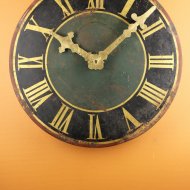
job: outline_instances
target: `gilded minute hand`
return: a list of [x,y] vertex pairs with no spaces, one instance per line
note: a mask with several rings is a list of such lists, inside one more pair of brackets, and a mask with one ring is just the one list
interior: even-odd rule
[[156,9],[155,5],[154,7],[153,5],[147,12],[140,16],[136,16],[138,15],[134,13],[132,16],[131,16],[134,21],[137,21],[134,23],[129,25],[128,29],[124,30],[122,35],[120,36],[110,45],[103,51],[99,52],[98,57],[99,58],[94,59],[93,62],[94,65],[99,65],[99,67],[104,68],[104,62],[112,52],[115,49],[127,38],[131,37],[131,34],[137,31],[138,26],[139,26],[143,29],[145,29],[147,26],[145,24],[146,21],[149,17]]

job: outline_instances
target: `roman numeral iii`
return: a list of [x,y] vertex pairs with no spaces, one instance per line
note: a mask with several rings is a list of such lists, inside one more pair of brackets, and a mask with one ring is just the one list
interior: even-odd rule
[[168,92],[152,84],[147,81],[146,81],[143,86],[139,94],[137,95],[139,96],[146,100],[158,108],[159,108],[162,103],[164,100]]
[[62,132],[66,134],[68,134],[68,128],[72,118],[74,111],[70,109],[70,108],[63,104],[62,105],[58,112],[51,123],[49,124],[52,126]]
[[73,12],[75,12],[71,6],[71,5],[68,0],[64,0],[66,6],[64,6],[61,0],[55,0],[55,1],[62,10],[64,17],[70,16],[70,15],[75,13]]
[[150,26],[144,29],[145,30],[140,30],[140,34],[141,32],[143,39],[144,37],[144,40],[148,37],[155,33],[164,28],[166,28],[164,23],[163,22],[161,18],[159,18],[159,20]]
[[37,110],[53,93],[52,94],[51,90],[48,85],[46,79],[42,80],[44,81],[41,81],[26,89],[23,89],[24,93],[30,104],[33,108],[36,112]]
[[127,1],[123,9],[119,14],[120,14],[125,17],[126,17],[126,16],[131,8],[135,1],[136,0],[127,0]]
[[104,6],[104,0],[89,0],[88,7],[87,9],[105,9]]
[[30,23],[29,21],[25,28],[25,32],[26,30],[30,30],[35,31],[40,33],[45,37],[46,41],[48,40],[49,36],[50,34],[51,36],[52,30],[47,28],[41,27],[40,27],[34,18],[34,16],[30,19]]
[[31,69],[29,68],[33,69],[33,68],[35,69],[39,69],[37,68],[42,69],[43,69],[43,54],[42,56],[29,58],[18,55],[18,70],[23,69]]
[[[122,108],[125,118],[127,124],[128,132],[129,133],[133,131],[133,130],[138,128],[142,125],[141,124],[140,122],[135,119],[137,118],[135,118],[124,108]],[[134,125],[134,129],[130,126],[129,121]]]
[[174,54],[170,55],[164,55],[154,56],[149,54],[149,69],[154,68],[159,68],[170,69],[174,70]]
[[[92,140],[96,140],[96,139],[100,140],[104,139],[102,135],[101,126],[100,127],[99,117],[92,114],[89,114],[90,119],[89,120],[89,138],[87,139]],[[97,119],[94,119],[95,118]]]

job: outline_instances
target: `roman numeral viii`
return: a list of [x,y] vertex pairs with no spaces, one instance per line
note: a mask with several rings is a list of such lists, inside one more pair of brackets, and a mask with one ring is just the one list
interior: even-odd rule
[[49,36],[50,34],[51,36],[52,30],[53,29],[43,28],[45,27],[40,27],[34,18],[34,16],[32,16],[32,17],[28,23],[25,28],[25,32],[26,30],[30,30],[35,31],[40,33],[45,37],[46,41],[48,40]]
[[33,68],[38,69],[38,68],[43,69],[43,54],[42,56],[29,58],[18,55],[18,70],[23,69]]
[[127,0],[127,1],[123,9],[119,14],[120,14],[125,17],[128,13],[135,1],[136,0]]
[[[135,118],[124,108],[122,108],[125,118],[127,124],[128,132],[129,133],[133,131],[133,130],[138,128],[142,125],[141,124],[140,122],[135,119],[137,118]],[[129,122],[130,121],[134,126],[134,128],[132,128]]]
[[[89,114],[90,119],[89,120],[89,138],[87,139],[92,140],[96,140],[96,139],[100,140],[104,139],[102,135],[101,126],[100,127],[99,117],[92,114]],[[95,121],[94,118],[94,117],[96,117]]]
[[89,0],[88,7],[87,9],[105,9],[104,6],[104,0]]
[[163,22],[161,18],[159,18],[159,20],[150,26],[144,29],[145,30],[140,30],[140,32],[142,35],[144,39],[144,40],[148,37],[155,33],[164,28],[166,28],[164,23]]
[[168,92],[152,84],[147,81],[146,81],[143,86],[139,94],[137,95],[139,96],[146,100],[158,108],[159,108],[162,103],[164,100]]
[[73,12],[75,12],[71,6],[71,5],[68,0],[64,0],[66,6],[64,6],[61,0],[55,0],[55,1],[62,10],[64,17],[70,16],[70,15],[75,13]]
[[149,54],[149,69],[154,68],[159,68],[170,69],[174,70],[174,54],[170,55],[165,55],[153,56]]
[[25,95],[31,105],[36,112],[37,110],[53,93],[52,94],[51,90],[47,83],[46,79],[43,80],[26,89],[23,89]]
[[74,111],[75,110],[72,110],[68,107],[66,105],[62,104],[62,105],[58,112],[51,123],[49,124],[52,126],[62,132],[66,134],[68,134],[68,128],[72,118]]

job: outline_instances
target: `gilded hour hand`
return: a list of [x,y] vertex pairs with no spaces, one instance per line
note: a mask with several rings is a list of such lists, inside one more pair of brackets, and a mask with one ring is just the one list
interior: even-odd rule
[[86,51],[79,46],[79,45],[74,43],[72,39],[73,39],[74,35],[74,32],[69,32],[67,36],[62,36],[54,32],[53,31],[51,35],[59,41],[61,45],[59,48],[59,53],[64,53],[66,49],[70,49],[72,52],[77,54],[84,58],[87,62],[91,61],[92,54],[91,53]]
[[94,60],[89,63],[92,65],[97,66],[102,69],[104,68],[104,63],[107,59],[108,57],[113,51],[115,49],[127,38],[131,37],[132,33],[136,32],[139,25],[142,28],[140,29],[145,29],[147,26],[145,24],[146,21],[152,13],[156,10],[156,6],[152,6],[147,12],[140,16],[137,16],[137,14],[133,13],[131,16],[135,23],[129,25],[128,29],[124,30],[122,34],[112,43],[103,51],[99,52],[98,56],[96,56]]
[[87,52],[80,47],[79,46],[79,45],[74,43],[72,39],[73,39],[74,35],[74,32],[70,32],[65,36],[60,35],[55,32],[51,29],[41,27],[35,22],[37,21],[32,21],[36,24],[34,25],[28,24],[26,28],[34,31],[42,33],[46,38],[47,36],[45,35],[50,35],[54,37],[54,38],[58,40],[61,45],[60,49],[59,47],[59,52],[61,53],[65,52],[66,49],[70,49],[72,52],[77,54],[83,57],[87,62],[91,60],[92,54],[88,52]]

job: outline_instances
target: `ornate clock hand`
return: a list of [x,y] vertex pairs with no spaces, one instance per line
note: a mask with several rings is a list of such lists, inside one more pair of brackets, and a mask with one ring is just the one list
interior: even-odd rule
[[72,40],[73,36],[74,38],[74,34],[75,33],[71,32],[67,34],[69,35],[64,37],[54,32],[53,32],[50,34],[60,42],[61,46],[59,49],[60,54],[61,53],[65,52],[66,49],[70,49],[73,53],[77,53],[79,55],[83,57],[88,64],[88,68],[91,70],[101,70],[105,67],[104,66],[102,63],[101,65],[100,58],[98,54],[93,54],[82,49],[78,44],[74,44]]
[[74,41],[73,43],[72,39],[74,36],[74,32],[73,32],[68,33],[68,35],[64,37],[54,32],[53,32],[50,34],[60,42],[61,46],[59,49],[59,53],[61,53],[65,52],[66,49],[70,49],[73,53],[75,53],[83,57],[87,62],[91,62],[92,60],[93,54],[82,49],[78,44],[74,44]]
[[81,56],[88,62],[92,61],[92,58],[91,58],[93,54],[92,54],[89,52],[87,52],[80,47],[79,46],[78,44],[74,44],[74,41],[73,43],[72,39],[74,36],[74,32],[69,32],[67,36],[62,36],[58,34],[51,29],[45,28],[43,28],[37,25],[37,27],[35,26],[30,26],[30,29],[41,33],[45,35],[46,34],[53,36],[56,39],[60,42],[61,46],[59,49],[60,54],[61,53],[65,52],[66,49],[70,49],[73,53],[76,53]]
[[111,44],[103,51],[100,51],[97,57],[96,55],[93,60],[89,60],[91,61],[87,63],[91,65],[92,68],[104,69],[104,65],[105,59],[106,61],[108,57],[112,52],[115,49],[127,38],[131,37],[131,34],[137,31],[138,26],[142,27],[141,28],[141,29],[145,29],[147,27],[145,24],[145,22],[149,17],[156,9],[155,5],[154,7],[153,5],[147,12],[140,16],[137,16],[137,14],[133,13],[131,16],[134,21],[137,21],[134,23],[129,25],[128,29],[124,30],[122,35],[121,35]]

